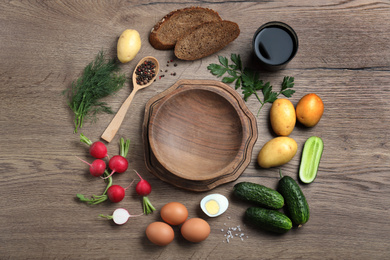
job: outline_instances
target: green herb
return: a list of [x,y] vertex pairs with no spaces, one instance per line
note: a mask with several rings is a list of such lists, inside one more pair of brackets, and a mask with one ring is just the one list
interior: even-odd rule
[[[218,56],[219,62],[221,64],[211,64],[206,68],[214,75],[218,77],[222,77],[226,73],[229,75],[222,78],[222,82],[227,83],[235,83],[235,89],[241,88],[242,90],[243,98],[246,102],[250,96],[254,95],[260,103],[261,105],[258,111],[258,115],[263,106],[267,103],[271,103],[275,101],[278,97],[281,94],[287,97],[291,97],[295,92],[295,90],[292,90],[294,83],[294,77],[284,77],[281,90],[277,92],[272,91],[272,87],[269,82],[264,83],[259,77],[259,74],[255,71],[249,68],[243,67],[240,55],[235,54],[231,54],[231,58],[232,64],[229,64],[228,58],[220,56]],[[263,94],[263,101],[259,96],[257,91],[261,90]]]
[[114,59],[110,60],[105,58],[103,51],[100,51],[95,58],[96,59],[85,67],[82,76],[75,81],[73,81],[70,87],[63,92],[67,97],[67,101],[69,106],[75,115],[74,124],[75,128],[74,130],[75,134],[82,126],[85,118],[95,121],[97,114],[102,112],[109,113],[113,113],[110,107],[104,102],[100,101],[101,98],[111,95],[123,87],[126,79],[124,74],[118,74],[119,68],[118,64]]

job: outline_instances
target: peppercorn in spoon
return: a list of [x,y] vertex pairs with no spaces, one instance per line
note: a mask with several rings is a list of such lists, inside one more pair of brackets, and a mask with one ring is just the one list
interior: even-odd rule
[[151,85],[157,76],[159,69],[159,64],[157,59],[151,56],[147,56],[140,60],[135,69],[132,76],[133,90],[126,100],[124,102],[113,119],[104,132],[101,137],[103,139],[108,142],[112,140],[116,134],[120,126],[134,97],[136,92],[141,89],[145,88]]

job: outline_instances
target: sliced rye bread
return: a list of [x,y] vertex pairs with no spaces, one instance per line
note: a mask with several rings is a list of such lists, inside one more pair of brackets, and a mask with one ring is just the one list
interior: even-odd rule
[[238,24],[230,21],[220,21],[216,22],[210,22],[204,23],[194,28],[177,41],[174,51],[176,57],[183,60],[196,60],[210,55],[217,52],[233,41],[239,36],[240,32]]
[[176,43],[176,40],[180,38],[192,28],[201,24],[205,22],[216,21],[221,21],[222,19],[217,12],[211,9],[199,7],[189,7],[187,8],[179,9],[171,12],[159,21],[152,29],[149,38],[151,45],[156,49],[162,50],[173,49]]

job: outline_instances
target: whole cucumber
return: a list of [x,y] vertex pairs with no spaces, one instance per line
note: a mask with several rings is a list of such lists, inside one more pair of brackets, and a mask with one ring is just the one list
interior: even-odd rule
[[288,231],[292,228],[292,221],[284,214],[278,211],[256,207],[251,207],[246,210],[245,215],[246,218],[249,222],[258,227],[265,230],[278,233],[284,233]]
[[237,197],[243,200],[255,203],[257,205],[271,209],[281,209],[284,205],[284,199],[282,195],[277,191],[259,184],[248,182],[241,182],[234,185],[233,194]]
[[309,207],[305,197],[302,191],[296,181],[292,178],[288,176],[282,176],[280,171],[281,180],[280,178],[278,186],[278,191],[281,193],[285,200],[286,206],[289,214],[288,214],[292,221],[299,226],[306,223],[309,219],[310,214],[309,211]]

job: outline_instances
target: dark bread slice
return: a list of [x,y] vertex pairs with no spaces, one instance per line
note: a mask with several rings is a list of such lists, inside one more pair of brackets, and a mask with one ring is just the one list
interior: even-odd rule
[[219,21],[217,22],[210,22],[204,23],[196,27],[191,31],[186,34],[181,38],[176,43],[174,52],[176,57],[183,60],[196,60],[210,55],[217,52],[233,41],[239,36],[240,32],[238,24],[230,21]]
[[222,19],[217,12],[211,9],[199,7],[189,7],[187,8],[179,9],[171,12],[159,21],[152,29],[149,38],[150,43],[154,48],[162,50],[173,49],[175,45],[177,40],[180,38],[192,28],[197,26],[205,22],[216,21],[221,21]]

